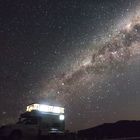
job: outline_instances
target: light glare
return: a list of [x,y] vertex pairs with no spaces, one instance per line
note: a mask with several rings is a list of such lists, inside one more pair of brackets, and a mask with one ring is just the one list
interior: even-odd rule
[[44,112],[49,112],[56,113],[61,114],[59,113],[64,113],[64,108],[55,106],[52,106],[40,104],[34,104],[27,106],[26,112],[27,110],[27,112],[31,112],[32,110],[36,110]]
[[65,118],[65,116],[64,115],[60,115],[59,118],[60,120],[64,120]]

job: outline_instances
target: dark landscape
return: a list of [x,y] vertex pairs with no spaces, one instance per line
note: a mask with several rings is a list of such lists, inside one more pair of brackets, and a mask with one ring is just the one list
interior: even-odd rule
[[72,133],[67,132],[63,134],[50,134],[47,136],[38,136],[34,138],[25,138],[23,139],[45,140],[109,140],[107,139],[114,140],[140,140],[140,121],[135,121],[123,120],[113,123],[107,123],[91,128],[83,130],[82,130],[75,132],[70,132]]
[[95,139],[115,139],[115,138],[117,139],[122,138],[126,139],[127,138],[133,138],[135,137],[140,139],[140,121],[133,121],[121,120],[123,121],[119,121],[115,123],[106,123],[102,125],[96,126],[98,127],[91,128],[84,130],[78,131],[78,137],[83,140],[86,139],[90,140]]
[[63,136],[48,136],[47,138],[45,137],[39,138],[43,140],[47,139],[54,140],[58,139],[67,140],[105,140],[110,139],[115,140],[128,140],[126,139],[133,140],[140,140],[140,121],[135,121],[124,120],[114,123],[107,123],[91,128],[83,130],[78,131],[77,133],[73,133],[67,134]]
[[[5,127],[0,127],[0,137],[9,137],[9,140],[21,140],[21,138],[25,140],[93,140],[131,140],[140,139],[140,0],[0,0],[0,124]],[[35,136],[30,138],[27,136]]]

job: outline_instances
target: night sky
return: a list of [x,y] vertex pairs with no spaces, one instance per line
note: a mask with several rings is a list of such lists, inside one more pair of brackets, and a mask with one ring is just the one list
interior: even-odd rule
[[66,110],[66,128],[70,130],[77,130],[92,127],[107,122],[113,122],[119,120],[140,120],[140,38],[140,0],[0,0],[0,124],[4,124],[16,121],[20,113],[24,112],[27,104],[36,102],[64,106]]

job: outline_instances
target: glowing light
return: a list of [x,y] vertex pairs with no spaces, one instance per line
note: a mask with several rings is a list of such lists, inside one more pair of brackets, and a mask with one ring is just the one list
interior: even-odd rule
[[61,114],[62,113],[63,115],[64,111],[64,108],[55,106],[51,106],[42,104],[34,104],[27,106],[26,112],[27,111],[28,112],[34,111],[32,110],[36,110],[44,112],[48,112]]
[[54,107],[53,110],[54,113],[60,113],[60,108],[58,107]]
[[53,108],[46,105],[40,105],[39,111],[48,112],[50,112],[52,109]]
[[63,121],[65,118],[65,116],[64,115],[60,115],[59,118],[59,119]]

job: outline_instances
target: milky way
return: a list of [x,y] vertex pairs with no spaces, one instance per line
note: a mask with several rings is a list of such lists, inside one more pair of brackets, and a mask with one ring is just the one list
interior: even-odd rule
[[129,23],[125,25],[122,30],[118,31],[117,35],[111,36],[110,35],[110,40],[104,43],[99,49],[95,51],[93,49],[93,54],[86,60],[84,60],[82,65],[79,65],[77,69],[70,72],[64,73],[60,76],[56,77],[57,78],[50,82],[49,86],[59,94],[62,92],[62,94],[66,94],[64,96],[69,93],[69,90],[73,90],[73,93],[79,86],[79,88],[88,82],[94,80],[99,76],[103,76],[104,74],[112,71],[116,71],[120,69],[125,66],[131,57],[135,55],[140,53],[140,49],[139,45],[140,41],[140,16],[135,16],[130,23]]
[[[69,71],[60,75],[56,76],[45,85],[45,89],[43,89],[47,92],[43,93],[49,98],[53,97],[54,100],[54,98],[65,105],[66,106],[72,103],[74,99],[75,98],[79,98],[81,101],[82,97],[88,101],[89,91],[94,95],[94,90],[98,84],[104,82],[111,73],[119,73],[119,75],[123,75],[125,67],[129,64],[130,59],[140,54],[140,18],[138,15],[134,15],[136,16],[131,17],[129,21],[126,23],[124,23],[123,27],[114,31],[114,34],[110,35],[108,39],[103,39],[103,43],[102,43],[97,50],[93,49],[91,53],[85,57],[87,58],[85,59],[78,65]],[[95,96],[98,101],[99,98],[103,99],[105,95],[102,95],[98,94],[100,95],[95,95]],[[90,91],[92,88],[92,92]]]
[[1,65],[0,70],[0,124],[13,122],[18,118],[19,114],[24,112],[27,104],[37,102],[60,105],[65,107],[66,114],[66,129],[75,130],[91,127],[104,123],[127,119],[140,120],[140,114],[139,110],[140,88],[140,62],[140,13],[139,0],[96,0],[92,1],[84,0],[55,0],[21,1],[15,0],[11,2],[3,0],[0,5],[0,46],[0,61]]

